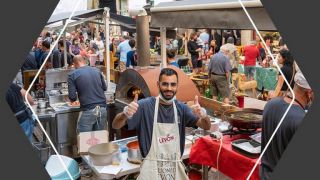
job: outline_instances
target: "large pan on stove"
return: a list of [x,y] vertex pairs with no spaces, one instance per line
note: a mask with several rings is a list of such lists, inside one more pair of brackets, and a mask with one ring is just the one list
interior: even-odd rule
[[222,115],[222,119],[229,122],[231,126],[238,128],[240,130],[255,130],[262,127],[262,118],[263,110],[251,108],[244,108],[242,109],[231,109],[224,111],[224,113]]

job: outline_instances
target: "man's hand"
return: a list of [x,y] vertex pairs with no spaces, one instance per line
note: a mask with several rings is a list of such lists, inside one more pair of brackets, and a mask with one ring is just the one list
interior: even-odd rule
[[200,106],[199,102],[198,101],[198,96],[195,96],[194,103],[193,107],[192,105],[191,107],[193,114],[194,114],[199,118],[196,124],[196,126],[197,126],[205,130],[209,130],[211,128],[211,124],[209,116],[207,116],[206,110]]
[[138,100],[138,94],[135,94],[134,100],[127,106],[124,109],[123,113],[126,115],[128,119],[132,118],[132,117],[137,111],[139,106],[137,102]]
[[200,106],[199,102],[198,101],[198,97],[196,94],[194,101],[194,105],[191,106],[191,107],[193,114],[195,114],[197,117],[202,118],[206,117],[207,115],[206,110]]

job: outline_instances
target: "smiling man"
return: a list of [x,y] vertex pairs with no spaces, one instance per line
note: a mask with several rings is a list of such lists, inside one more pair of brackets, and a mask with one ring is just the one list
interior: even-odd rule
[[138,96],[136,95],[133,102],[124,108],[124,111],[116,116],[113,122],[113,128],[118,129],[122,127],[127,123],[129,128],[137,130],[141,154],[144,158],[140,174],[138,179],[146,179],[150,180],[156,176],[160,178],[165,177],[172,177],[169,179],[188,179],[181,161],[181,157],[184,151],[185,139],[185,127],[192,127],[197,126],[207,130],[211,128],[210,120],[204,109],[200,107],[197,95],[195,98],[195,103],[191,109],[186,105],[175,98],[178,87],[178,75],[176,71],[170,68],[165,68],[161,70],[157,84],[160,92],[157,97],[149,97],[138,101]]

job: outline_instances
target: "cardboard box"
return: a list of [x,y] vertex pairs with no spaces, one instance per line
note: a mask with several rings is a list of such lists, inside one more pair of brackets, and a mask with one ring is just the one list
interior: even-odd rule
[[108,143],[109,141],[108,136],[109,138],[109,134],[108,131],[104,130],[99,131],[83,132],[80,132],[77,138],[78,153],[81,155],[88,154],[88,149],[92,146],[98,144],[104,143]]

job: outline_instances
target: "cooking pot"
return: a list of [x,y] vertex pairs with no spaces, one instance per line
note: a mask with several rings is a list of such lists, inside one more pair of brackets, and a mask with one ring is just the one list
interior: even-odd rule
[[128,155],[128,161],[135,164],[140,164],[142,161],[142,156],[140,152],[140,149],[138,140],[133,140],[135,141],[131,141],[127,143]]
[[232,126],[242,130],[255,130],[262,127],[262,118],[263,110],[251,108],[245,108],[241,109],[231,109],[224,111],[223,115],[222,116],[223,120],[228,121]]
[[93,164],[93,165],[100,166],[104,166],[112,164],[114,159],[116,158],[117,153],[119,153],[119,145],[114,143],[100,143],[102,144],[97,144],[92,146],[88,149],[88,153]]

